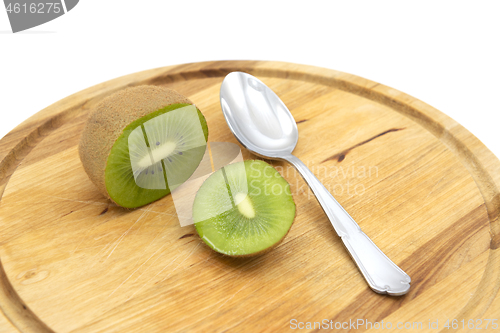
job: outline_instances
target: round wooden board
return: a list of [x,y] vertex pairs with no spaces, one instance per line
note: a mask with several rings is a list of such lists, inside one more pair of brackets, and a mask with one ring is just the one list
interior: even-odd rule
[[[492,319],[500,315],[499,206],[500,162],[479,140],[450,118],[418,100],[386,86],[348,74],[315,67],[278,62],[228,61],[187,64],[150,70],[115,79],[74,94],[37,113],[0,141],[0,306],[5,317],[0,320],[4,331],[39,332],[205,332],[236,331],[241,332],[284,331],[302,323],[305,331],[348,323],[362,319],[364,324],[344,331],[373,331],[366,322],[390,324],[395,332],[399,323],[421,323],[423,332],[431,322],[438,321],[440,331],[447,320]],[[284,242],[267,254],[251,259],[227,258],[212,251],[199,239],[193,226],[180,227],[170,195],[138,210],[128,211],[114,205],[100,195],[83,170],[77,152],[79,137],[90,109],[104,97],[125,87],[143,84],[165,85],[189,97],[207,117],[211,142],[237,142],[225,122],[219,104],[219,87],[226,73],[237,70],[252,73],[273,89],[289,108],[298,123],[300,138],[294,153],[307,164],[371,238],[397,264],[413,278],[410,293],[401,297],[381,296],[370,290],[303,180],[287,163],[271,162],[290,183],[297,209],[296,220]],[[243,149],[245,159],[257,158]]]

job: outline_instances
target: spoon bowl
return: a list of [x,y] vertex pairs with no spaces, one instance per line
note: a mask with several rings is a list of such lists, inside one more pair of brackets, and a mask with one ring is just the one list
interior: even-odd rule
[[286,160],[296,168],[310,187],[338,235],[370,287],[374,292],[396,296],[406,294],[410,288],[411,278],[387,257],[360,228],[356,222],[328,191],[300,159],[292,154],[298,140],[298,131],[295,120],[287,108],[278,96],[262,82],[253,76],[242,72],[232,72],[226,76],[221,86],[220,93],[221,108],[230,129],[242,145],[254,153],[265,158]]
[[220,90],[220,95],[222,111],[231,130],[242,145],[258,155],[268,158],[280,158],[284,153],[291,154],[298,142],[298,130],[295,120],[285,105],[278,96],[257,78],[242,72],[232,72],[226,76]]

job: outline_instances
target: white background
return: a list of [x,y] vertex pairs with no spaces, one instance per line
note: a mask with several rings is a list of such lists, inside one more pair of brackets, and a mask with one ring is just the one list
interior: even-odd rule
[[329,68],[354,74],[387,85],[411,95],[435,107],[461,123],[486,144],[496,155],[500,157],[499,107],[500,83],[500,1],[272,1],[154,1],[82,0],[72,11],[53,21],[21,33],[12,34],[6,12],[0,6],[0,138],[33,114],[59,100],[83,89],[119,76],[148,69],[190,62],[233,59],[286,61]]

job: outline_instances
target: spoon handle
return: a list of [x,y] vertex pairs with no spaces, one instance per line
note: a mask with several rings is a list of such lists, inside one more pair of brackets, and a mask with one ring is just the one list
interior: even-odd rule
[[297,169],[309,186],[316,197],[333,226],[370,287],[374,291],[381,294],[388,294],[392,296],[404,295],[409,291],[411,279],[408,275],[388,258],[360,228],[354,220],[336,200],[300,159],[292,155],[282,157],[289,162]]

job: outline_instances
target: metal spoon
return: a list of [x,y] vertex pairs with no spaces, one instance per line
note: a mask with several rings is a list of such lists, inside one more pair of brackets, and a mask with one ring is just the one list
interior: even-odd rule
[[410,288],[411,278],[387,257],[371,240],[366,234],[362,232],[359,226],[307,167],[304,163],[292,154],[298,140],[298,131],[295,120],[287,108],[277,95],[268,87],[254,76],[241,72],[232,72],[226,76],[221,86],[220,93],[221,107],[226,120],[231,130],[240,143],[255,154],[266,158],[284,160],[292,164],[301,174],[310,187],[346,248],[353,259],[372,290],[378,293],[396,296],[406,294]]

